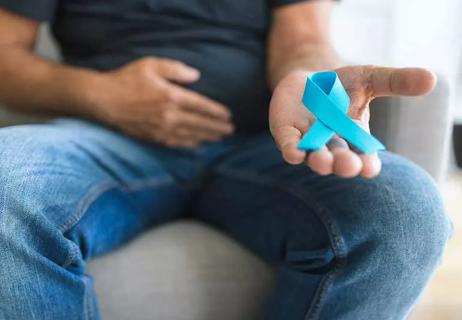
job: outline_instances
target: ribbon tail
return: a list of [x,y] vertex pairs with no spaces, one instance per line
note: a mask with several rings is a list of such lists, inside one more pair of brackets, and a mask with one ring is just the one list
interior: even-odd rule
[[329,142],[335,134],[335,132],[323,124],[321,121],[317,120],[305,135],[300,142],[298,146],[299,149],[308,151],[315,150],[319,150]]
[[[370,154],[378,151],[385,150],[385,146],[376,138],[358,126],[355,130],[345,131],[338,131],[339,135],[341,136],[360,150],[365,154]],[[349,119],[352,123],[352,125],[355,123]]]
[[335,129],[336,133],[355,146],[364,153],[369,154],[386,148],[378,140],[363,129],[338,108],[331,100],[321,95],[316,96],[311,94],[309,104],[313,113],[322,123],[330,128]]

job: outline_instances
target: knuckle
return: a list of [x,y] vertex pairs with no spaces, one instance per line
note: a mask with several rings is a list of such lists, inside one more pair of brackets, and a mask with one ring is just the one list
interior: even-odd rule
[[174,90],[170,88],[166,88],[164,93],[167,100],[171,102],[176,102],[178,99],[178,93]]
[[176,111],[171,109],[164,111],[162,118],[162,124],[164,129],[168,129],[169,130],[173,128],[176,124],[178,121],[178,115]]
[[144,81],[151,78],[153,74],[151,69],[145,66],[143,66],[139,68],[138,72],[141,77],[143,78],[140,78]]
[[165,73],[165,72],[167,68],[167,61],[166,63],[165,59],[159,59],[156,64],[156,66],[157,70],[161,73]]
[[157,91],[161,101],[169,102],[173,101],[172,97],[174,96],[173,90],[166,84],[160,83],[158,83],[157,86]]
[[149,78],[153,75],[153,71],[155,71],[155,63],[149,60],[153,58],[144,58],[140,63],[136,65],[137,72],[138,72],[142,77]]
[[141,59],[139,64],[140,68],[144,69],[148,68],[152,68],[156,66],[157,62],[158,61],[154,58],[150,57],[146,57]]

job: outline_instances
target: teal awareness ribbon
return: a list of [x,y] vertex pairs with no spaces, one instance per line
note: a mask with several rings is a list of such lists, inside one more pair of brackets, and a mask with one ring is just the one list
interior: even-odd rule
[[367,154],[386,149],[383,144],[353,121],[347,114],[348,109],[350,105],[350,98],[338,76],[335,72],[317,72],[308,77],[302,101],[303,103],[317,119],[308,132],[299,143],[298,148],[302,150],[318,150],[327,144],[336,133],[353,145],[363,153]]

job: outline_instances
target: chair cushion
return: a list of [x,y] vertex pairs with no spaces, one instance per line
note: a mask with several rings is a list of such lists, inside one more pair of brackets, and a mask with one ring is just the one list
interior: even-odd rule
[[265,299],[274,282],[274,272],[269,266],[232,240],[209,227],[200,223],[191,221],[180,221],[159,227],[147,232],[119,250],[90,262],[87,271],[94,276],[96,289],[103,319],[164,320],[216,320],[257,319]]

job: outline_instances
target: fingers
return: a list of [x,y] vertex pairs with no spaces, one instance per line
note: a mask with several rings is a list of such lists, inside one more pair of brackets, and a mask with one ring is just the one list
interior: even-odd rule
[[308,157],[307,162],[308,165],[312,170],[321,175],[328,175],[333,173],[334,158],[332,152],[325,147],[320,150],[311,152]]
[[163,139],[164,143],[172,147],[185,147],[189,148],[196,147],[203,143],[209,142],[213,142],[222,139],[225,134],[212,131],[194,126],[179,125],[177,129],[172,130],[168,136]]
[[333,162],[333,166],[332,170],[335,175],[345,178],[351,178],[359,175],[362,169],[362,162],[359,156],[354,152],[350,149],[348,143],[342,138],[338,136],[334,136],[334,138],[330,141],[328,145],[328,149],[332,152]]
[[272,133],[276,143],[282,154],[284,160],[290,164],[294,164],[294,165],[302,163],[305,159],[307,153],[298,149],[298,144],[302,136],[301,131],[296,128],[292,126],[284,126],[279,128],[272,130]]
[[168,80],[174,81],[180,83],[191,83],[197,81],[200,77],[200,71],[179,61],[168,59],[158,59],[154,60],[156,72]]
[[362,167],[362,162],[359,156],[355,153],[349,149],[335,148],[332,152],[334,160],[333,170],[334,174],[344,178],[352,178],[357,176],[360,174]]
[[177,117],[175,125],[181,128],[185,128],[192,131],[196,131],[198,135],[222,136],[231,134],[234,130],[234,126],[229,122],[224,120],[211,118],[196,113],[190,112],[179,111]]
[[171,140],[173,144],[172,146],[192,147],[196,147],[203,143],[219,141],[223,138],[224,134],[215,133],[209,131],[196,128],[181,127],[171,133]]
[[361,176],[365,178],[372,178],[378,175],[381,169],[381,162],[376,152],[375,154],[367,155],[363,154],[359,155],[355,152],[351,150],[345,140],[337,136],[336,135],[329,143],[327,148],[325,147],[320,150],[316,151],[310,153],[307,159],[307,164],[312,170],[321,175],[326,175],[333,174],[345,178],[352,178],[357,176]]
[[[179,86],[172,85],[169,89],[169,97],[175,102],[188,109],[214,117],[223,119],[230,120],[231,114],[228,108],[221,104],[213,100],[193,91],[185,89]],[[157,72],[168,80],[170,80],[182,83],[188,83],[197,81],[200,77],[200,71],[179,61],[167,59],[156,59],[154,61]]]
[[197,141],[198,143],[205,142],[210,142],[217,141],[223,138],[224,135],[204,130],[192,129],[193,128],[183,127],[176,130],[175,129],[175,134],[179,137],[184,139]]
[[178,103],[182,107],[186,110],[200,113],[207,116],[224,120],[229,122],[231,119],[231,112],[225,106],[220,103],[206,97],[198,93],[177,86],[172,94],[174,98],[174,102]]
[[197,147],[200,143],[199,141],[192,139],[187,139],[183,137],[177,136],[173,136],[160,141],[163,145],[164,145],[175,148],[193,148]]
[[275,139],[285,161],[294,165],[302,163],[306,160],[306,164],[315,172],[321,175],[326,175],[333,174],[345,178],[350,178],[360,176],[367,178],[372,178],[378,175],[381,169],[381,163],[377,154],[366,155],[364,154],[359,155],[350,149],[346,141],[340,137],[336,136],[329,142],[328,146],[316,151],[310,152],[307,158],[305,152],[297,148],[298,144],[302,135],[300,131],[294,127],[289,126],[283,127],[273,133]]
[[185,128],[179,128],[181,129],[174,130],[169,133],[159,134],[153,133],[152,138],[156,141],[167,146],[171,147],[192,148],[197,147],[203,143],[218,141],[222,138],[222,135],[213,134],[205,132],[199,132],[196,130],[192,130]]
[[120,129],[128,135],[138,139],[145,142],[150,143],[154,142],[170,147],[190,148],[198,146],[201,142],[196,139],[194,139],[188,136],[182,136],[174,132],[166,133],[168,132],[161,132],[157,130],[153,130],[153,126],[141,122],[134,126],[131,124],[123,126]]
[[151,132],[152,141],[153,140],[167,146],[172,147],[177,147],[190,148],[197,147],[202,143],[218,141],[222,138],[222,135],[213,134],[205,132],[198,132],[197,130],[193,130],[185,128],[178,128],[180,129],[170,131],[169,133],[161,133]]
[[376,153],[368,155],[364,154],[362,154],[359,156],[361,159],[363,166],[360,175],[366,178],[373,178],[377,176],[380,173],[381,169],[381,161],[377,154],[378,153]]
[[420,68],[400,68],[402,69],[379,67],[371,67],[368,72],[368,77],[369,85],[372,90],[372,95],[376,97],[385,96],[403,95],[406,96],[416,96],[423,95],[432,91],[436,84],[436,76],[428,70]]

